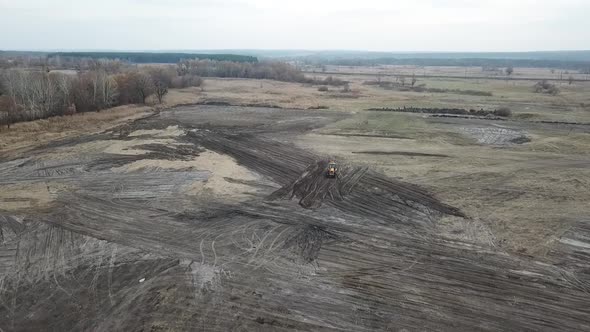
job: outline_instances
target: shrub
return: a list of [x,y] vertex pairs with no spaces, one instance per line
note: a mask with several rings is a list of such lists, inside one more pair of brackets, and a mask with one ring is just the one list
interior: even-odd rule
[[512,112],[510,108],[506,107],[500,107],[493,112],[494,115],[499,116],[506,117],[510,117],[512,114]]
[[318,83],[327,85],[338,86],[342,86],[346,84],[348,84],[348,82],[337,78],[331,77],[333,76],[329,76],[322,80],[315,83]]
[[329,89],[328,86],[320,86],[318,89],[318,91],[322,92],[326,92],[330,90]]
[[202,86],[203,82],[202,78],[198,76],[187,74],[188,75],[178,76],[173,78],[172,80],[171,87],[174,88],[198,87]]
[[168,90],[171,86],[173,78],[176,76],[176,72],[171,68],[167,68],[158,67],[154,68],[151,68],[147,71],[153,83],[154,93],[159,103],[162,103],[164,96],[168,94]]
[[534,92],[547,94],[556,95],[559,93],[559,88],[554,84],[550,83],[546,80],[542,80],[544,81],[537,82],[534,86]]

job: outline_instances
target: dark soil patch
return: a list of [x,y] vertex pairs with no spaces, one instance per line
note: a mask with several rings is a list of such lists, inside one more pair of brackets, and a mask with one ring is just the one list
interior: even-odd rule
[[349,137],[362,137],[379,138],[400,139],[413,139],[410,137],[398,135],[370,134],[360,134],[334,133],[323,133],[322,135],[338,136]]
[[532,141],[529,137],[525,136],[521,136],[514,139],[510,140],[511,143],[517,144],[521,144],[528,143]]
[[370,108],[366,110],[373,111],[387,111],[391,112],[414,113],[437,114],[459,115],[484,116],[499,116],[504,115],[504,110],[500,109],[490,110],[478,109],[480,110],[473,109],[451,108],[424,108],[414,107],[392,108],[385,107],[381,108]]
[[412,156],[433,157],[441,157],[446,158],[450,157],[450,156],[442,154],[438,154],[420,153],[416,152],[394,151],[359,151],[357,152],[351,152],[354,154],[362,154],[383,155],[393,155]]

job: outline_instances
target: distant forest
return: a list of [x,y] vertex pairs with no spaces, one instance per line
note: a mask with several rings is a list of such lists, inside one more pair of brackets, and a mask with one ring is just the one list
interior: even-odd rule
[[307,51],[303,50],[281,51],[248,51],[232,50],[231,53],[256,55],[260,59],[268,58],[279,59],[313,65],[326,65],[324,64],[352,66],[397,65],[442,66],[513,67],[556,68],[579,70],[585,72],[590,72],[590,51],[552,51],[530,52],[375,52],[353,51]]
[[314,57],[302,59],[304,63],[317,65],[324,64],[350,66],[365,66],[388,65],[406,65],[429,66],[452,66],[469,67],[473,66],[482,67],[506,67],[510,66],[515,67],[546,68],[558,68],[578,70],[586,72],[590,69],[590,61],[547,60],[535,59],[500,59],[478,58],[378,58],[372,59],[352,58],[332,59],[328,60]]
[[99,59],[122,60],[134,63],[163,63],[174,64],[185,59],[195,59],[221,61],[241,62],[239,63],[247,62],[251,63],[258,62],[257,57],[245,55],[225,54],[206,54],[184,53],[167,53],[145,52],[57,52],[46,55],[50,58],[57,57],[84,58]]
[[446,66],[509,67],[558,68],[572,70],[577,70],[583,73],[590,73],[590,51],[513,52],[384,52],[342,51],[271,50],[224,50],[222,55],[211,50],[159,52],[155,51],[149,52],[56,52],[0,51],[0,58],[43,58],[68,60],[79,59],[100,59],[119,60],[131,63],[160,63],[175,64],[183,60],[192,59],[235,62],[242,63],[256,63],[260,60],[282,61],[313,65],[373,66],[386,65]]

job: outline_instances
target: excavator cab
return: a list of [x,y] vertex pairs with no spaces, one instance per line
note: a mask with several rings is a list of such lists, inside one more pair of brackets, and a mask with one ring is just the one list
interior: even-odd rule
[[328,164],[326,175],[329,178],[336,178],[338,170],[337,165],[335,161],[330,161]]

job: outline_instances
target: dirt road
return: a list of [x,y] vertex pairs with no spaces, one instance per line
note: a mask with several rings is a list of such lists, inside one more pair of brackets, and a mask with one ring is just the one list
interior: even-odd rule
[[421,186],[386,177],[370,167],[343,163],[339,179],[326,179],[323,174],[328,156],[319,155],[291,144],[294,138],[351,115],[337,112],[203,106],[176,108],[105,133],[64,140],[33,150],[27,156],[0,160],[0,189],[15,194],[0,197],[0,330],[5,331],[46,330],[138,331],[143,330],[267,331],[347,331],[404,330],[495,331],[499,330],[562,331],[586,331],[590,329],[590,229],[582,222],[549,254],[561,263],[557,265],[507,254],[488,244],[464,241],[441,233],[434,226],[443,218],[470,220],[462,211],[439,200]]

